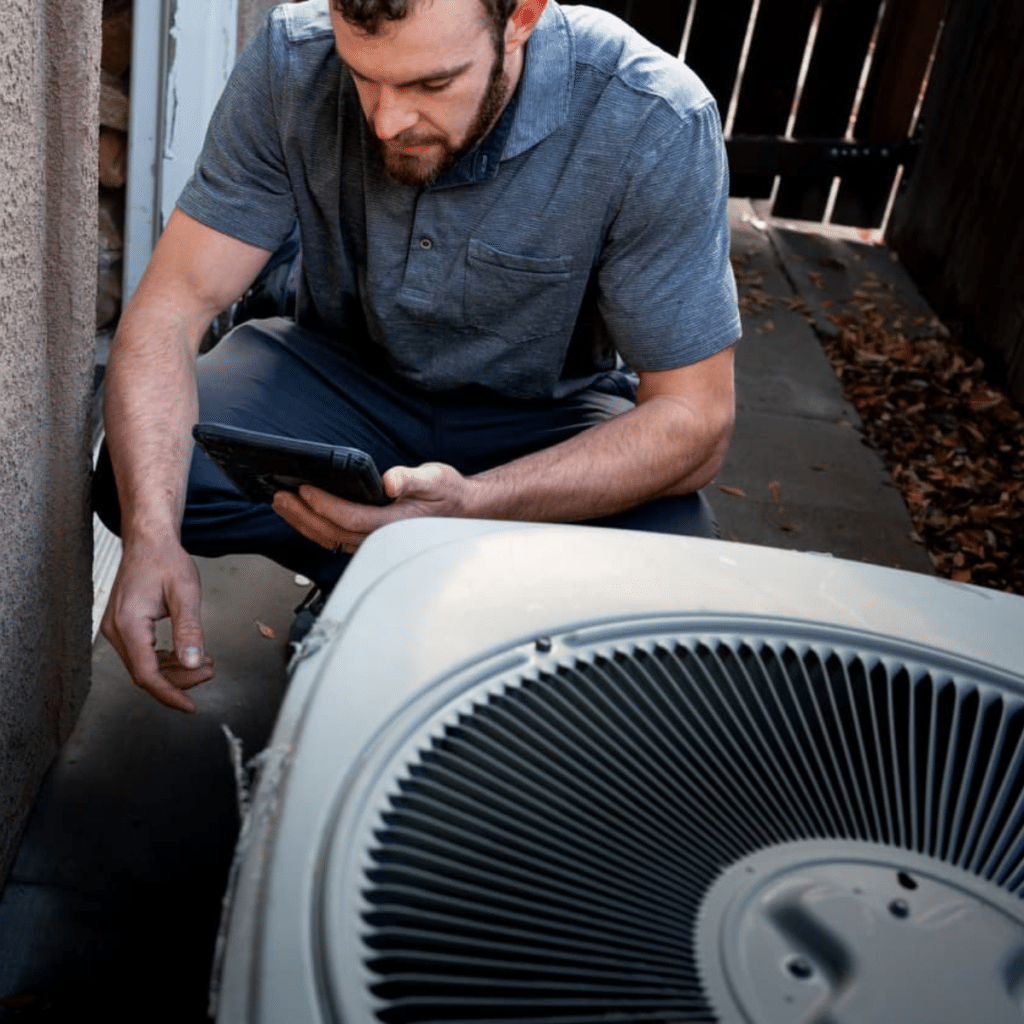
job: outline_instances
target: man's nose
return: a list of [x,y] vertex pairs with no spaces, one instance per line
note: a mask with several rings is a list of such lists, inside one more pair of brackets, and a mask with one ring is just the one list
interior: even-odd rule
[[376,106],[371,119],[374,130],[380,139],[386,141],[394,138],[415,125],[419,119],[409,96],[404,91],[381,85],[376,100]]

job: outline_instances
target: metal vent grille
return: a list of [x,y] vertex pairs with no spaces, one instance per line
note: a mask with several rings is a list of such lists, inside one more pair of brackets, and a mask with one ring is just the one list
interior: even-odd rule
[[1016,895],[1024,889],[1024,708],[1018,694],[980,675],[868,652],[780,642],[716,640],[654,643],[581,658],[484,698],[421,750],[418,761],[401,770],[378,822],[365,876],[363,942],[379,1019],[387,1024],[472,1020],[512,1022],[706,1021],[716,1019],[702,988],[693,937],[702,899],[723,869],[767,846],[811,839],[861,840],[910,850],[964,869]]

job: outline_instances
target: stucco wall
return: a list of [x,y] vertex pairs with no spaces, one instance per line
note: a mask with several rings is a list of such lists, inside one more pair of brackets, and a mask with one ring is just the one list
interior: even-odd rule
[[0,513],[3,517],[3,539],[0,543],[0,882],[6,877],[10,859],[43,772],[73,724],[88,688],[90,667],[91,523],[87,510],[97,231],[97,121],[101,0],[7,0],[0,23],[0,433]]

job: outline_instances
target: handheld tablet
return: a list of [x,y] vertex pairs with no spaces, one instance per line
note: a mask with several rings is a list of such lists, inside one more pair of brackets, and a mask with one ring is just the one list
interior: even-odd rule
[[361,450],[277,436],[216,423],[198,423],[193,428],[194,438],[231,481],[253,502],[271,504],[275,491],[284,490],[297,492],[300,484],[307,483],[340,497],[365,504],[384,505],[391,501],[384,492],[381,478],[371,457]]

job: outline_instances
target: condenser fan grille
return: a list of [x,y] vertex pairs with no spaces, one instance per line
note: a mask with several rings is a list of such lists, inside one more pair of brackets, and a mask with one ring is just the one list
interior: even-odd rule
[[512,1022],[707,1021],[715,1019],[700,977],[694,937],[702,901],[722,870],[763,848],[812,839],[856,840],[909,850],[966,870],[1019,897],[1024,883],[1024,713],[1017,693],[978,674],[869,650],[729,637],[698,642],[673,638],[583,656],[505,685],[424,744],[415,763],[400,767],[386,806],[377,819],[364,886],[363,941],[378,1018],[386,1024],[474,1020]]

